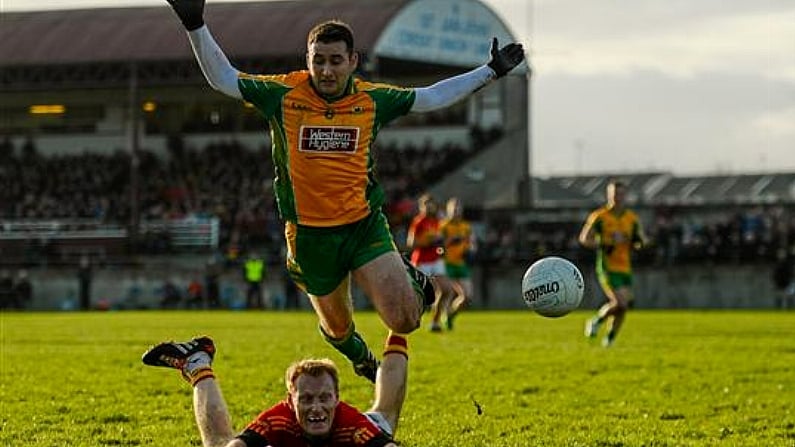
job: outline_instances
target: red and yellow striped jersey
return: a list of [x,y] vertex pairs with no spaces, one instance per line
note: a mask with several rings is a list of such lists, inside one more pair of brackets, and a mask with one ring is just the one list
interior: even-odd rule
[[422,263],[428,263],[435,262],[441,258],[444,248],[440,245],[439,220],[434,216],[423,214],[418,214],[412,220],[409,225],[408,234],[413,236],[414,244],[410,258],[411,263],[416,266]]
[[[247,443],[248,447],[267,446],[292,447],[309,447],[313,446],[304,435],[303,431],[296,418],[294,411],[287,400],[283,400],[274,406],[260,413],[256,419],[250,423],[239,437]],[[343,402],[339,402],[336,408],[331,431],[327,443],[321,445],[332,447],[381,447],[393,441],[364,415],[353,407]]]

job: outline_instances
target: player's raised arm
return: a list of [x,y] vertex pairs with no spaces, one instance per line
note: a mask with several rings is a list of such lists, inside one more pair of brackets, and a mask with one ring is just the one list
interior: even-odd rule
[[594,230],[594,226],[596,219],[595,215],[593,214],[588,217],[579,234],[578,239],[579,243],[584,247],[589,249],[593,249],[597,247],[596,234]]
[[167,0],[188,32],[188,36],[196,58],[203,73],[209,84],[215,89],[231,97],[242,99],[242,95],[238,87],[238,70],[233,67],[205,25],[203,15],[205,0]]
[[428,87],[416,88],[416,99],[410,111],[415,112],[426,112],[449,106],[457,102],[492,81],[504,76],[524,60],[524,52],[521,44],[511,43],[499,49],[498,41],[496,37],[492,39],[491,52],[491,58],[489,62],[469,72],[440,81]]

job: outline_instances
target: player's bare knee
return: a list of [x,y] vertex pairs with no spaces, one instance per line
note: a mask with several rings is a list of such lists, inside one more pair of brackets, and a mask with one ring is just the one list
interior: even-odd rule
[[323,325],[323,332],[331,338],[334,339],[344,339],[350,329],[350,323],[334,322],[326,322]]
[[408,333],[417,329],[420,325],[420,314],[419,309],[407,309],[397,309],[382,316],[384,322],[389,329],[395,332],[402,333]]
[[419,318],[404,318],[392,321],[391,324],[387,322],[387,325],[392,331],[400,333],[409,333],[414,331],[420,326],[420,322]]

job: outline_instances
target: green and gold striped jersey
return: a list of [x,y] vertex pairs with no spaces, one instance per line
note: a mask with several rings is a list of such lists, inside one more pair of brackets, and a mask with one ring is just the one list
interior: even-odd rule
[[298,71],[280,75],[239,75],[238,85],[244,99],[258,109],[269,122],[272,141],[272,155],[275,169],[274,188],[281,219],[302,225],[324,227],[343,225],[360,220],[384,204],[384,194],[374,175],[374,160],[371,152],[373,143],[380,129],[389,122],[409,112],[415,100],[415,90],[390,85],[368,82],[353,77],[346,95],[331,102],[324,99],[312,87],[309,71]]
[[597,262],[605,271],[620,273],[631,273],[631,251],[635,242],[641,240],[642,231],[638,216],[632,211],[626,209],[617,214],[613,209],[604,206],[593,211],[588,217],[586,225],[592,227],[599,245],[597,253]]

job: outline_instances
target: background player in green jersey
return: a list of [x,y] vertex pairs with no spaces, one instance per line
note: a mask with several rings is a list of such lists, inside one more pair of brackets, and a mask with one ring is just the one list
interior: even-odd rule
[[456,197],[452,197],[447,200],[445,218],[440,222],[439,231],[444,242],[444,259],[447,277],[452,281],[457,294],[451,297],[440,306],[446,317],[446,328],[452,331],[455,318],[467,303],[471,302],[473,294],[473,286],[469,261],[477,248],[477,242],[470,223],[463,215],[463,205],[460,199]]
[[405,264],[398,252],[381,209],[385,195],[374,175],[371,147],[378,130],[395,118],[410,112],[426,112],[449,106],[496,79],[505,75],[524,60],[522,45],[513,43],[500,48],[495,37],[492,42],[491,59],[481,67],[423,88],[405,88],[363,81],[353,76],[359,61],[350,27],[339,21],[321,22],[309,32],[307,43],[307,70],[278,75],[252,75],[240,72],[233,67],[210,33],[203,20],[204,0],[168,0],[185,27],[197,60],[209,84],[225,95],[250,102],[270,124],[275,171],[274,186],[280,216],[285,223],[288,269],[293,279],[307,294],[319,318],[321,331],[328,342],[351,360],[357,373],[374,382],[378,361],[354,328],[350,283],[352,278],[369,298],[385,325],[395,333],[408,333],[418,328],[423,308],[436,300],[434,281]]
[[600,285],[608,301],[599,310],[597,315],[586,322],[585,335],[590,338],[595,337],[602,323],[607,320],[609,324],[607,332],[602,342],[605,347],[611,346],[623,323],[629,304],[633,298],[632,285],[631,251],[642,247],[645,242],[645,237],[638,216],[632,211],[625,207],[627,188],[621,181],[610,180],[606,188],[606,205],[594,210],[588,217],[579,235],[579,242],[587,248],[596,249],[596,274]]

